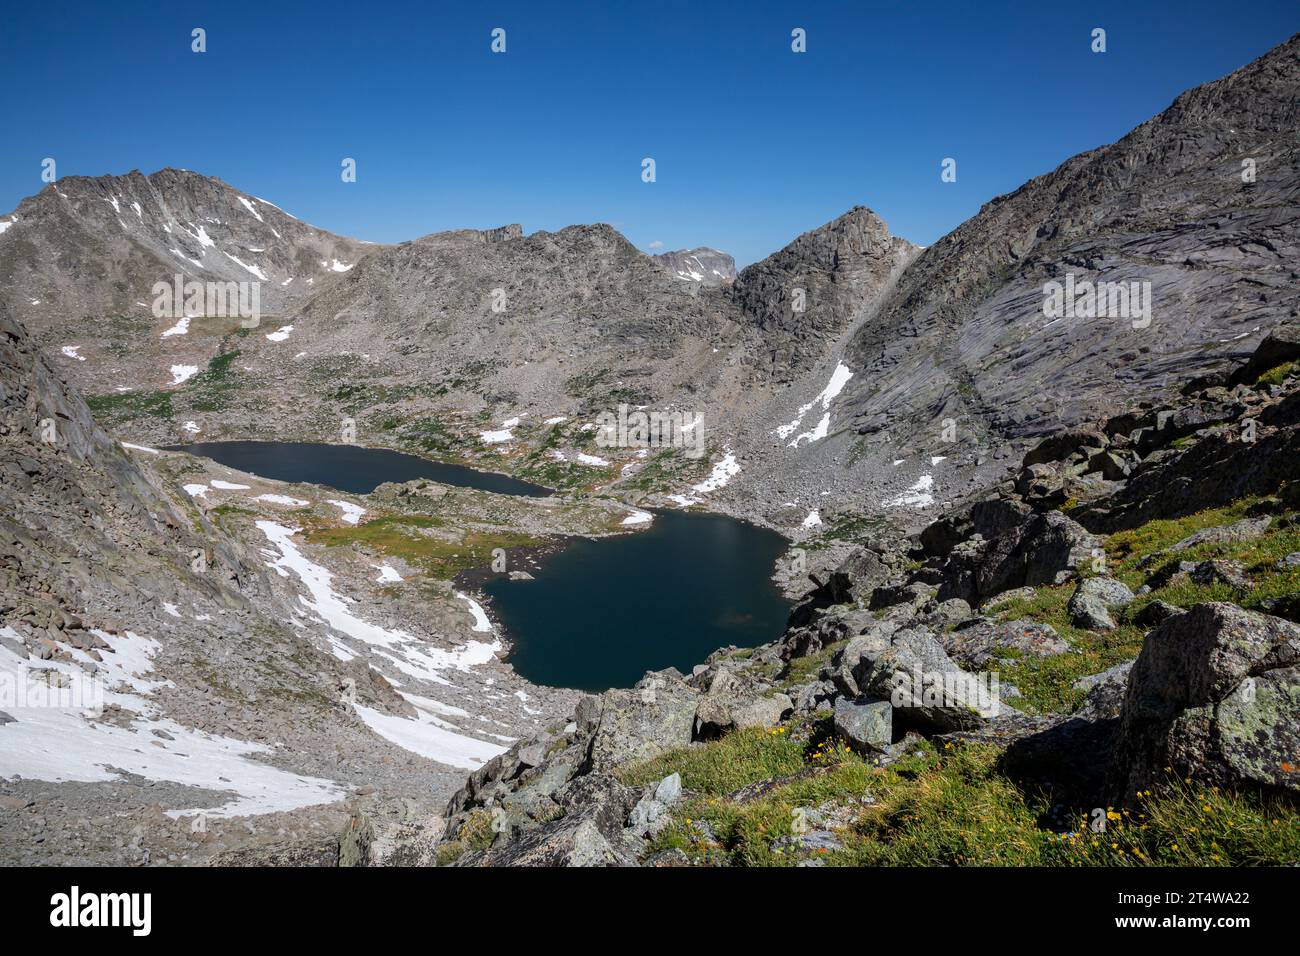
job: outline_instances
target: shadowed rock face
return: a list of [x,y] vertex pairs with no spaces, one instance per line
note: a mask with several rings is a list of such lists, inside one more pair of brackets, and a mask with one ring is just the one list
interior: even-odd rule
[[214,549],[213,573],[203,583],[183,573],[192,548],[207,544],[189,528],[192,520],[153,484],[119,446],[96,425],[84,401],[53,372],[21,325],[13,321],[0,305],[0,533],[1,603],[6,621],[25,622],[39,634],[43,628],[79,633],[97,626],[115,631],[119,616],[165,600],[173,600],[180,589],[195,588],[212,596],[247,573],[241,560],[225,545]]
[[[1273,325],[1296,312],[1300,299],[1294,264],[1300,259],[1300,221],[1294,197],[1300,171],[1297,143],[1300,39],[1294,38],[1237,72],[1183,94],[1168,109],[1113,144],[1076,156],[1052,172],[986,204],[977,215],[925,251],[907,271],[876,316],[859,329],[849,349],[850,364],[862,370],[845,391],[844,411],[865,434],[911,422],[937,432],[936,420],[952,416],[969,432],[992,431],[1004,436],[1036,435],[1117,410],[1122,401],[1139,399],[1246,356]],[[1123,318],[1053,320],[1044,314],[1044,284],[1069,275],[1080,281],[1150,282],[1152,299],[1151,326],[1139,329]],[[1255,160],[1254,182],[1243,182],[1243,161]]]

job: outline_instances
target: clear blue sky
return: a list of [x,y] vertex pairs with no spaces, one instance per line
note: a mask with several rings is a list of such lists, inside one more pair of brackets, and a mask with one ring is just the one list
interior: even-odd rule
[[[859,202],[875,209],[897,234],[928,245],[977,211],[982,203],[1083,150],[1112,141],[1167,106],[1179,92],[1239,67],[1300,29],[1296,0],[1125,2],[762,2],[475,2],[152,2],[8,3],[0,38],[0,112],[5,129],[0,161],[0,211],[40,189],[40,160],[54,156],[61,176],[183,167],[216,176],[326,229],[372,241],[398,241],[445,229],[521,222],[527,231],[579,222],[610,221],[642,249],[713,245],[751,263]],[[497,25],[507,30],[507,53],[491,54],[489,33]],[[1090,30],[1105,27],[1109,52],[1090,53]],[[208,53],[190,52],[190,29],[207,29]],[[358,160],[358,182],[340,182],[342,157]],[[940,183],[942,158],[957,158],[957,183]],[[808,53],[790,52],[792,28],[807,29]],[[656,159],[658,182],[641,182],[641,159]]]

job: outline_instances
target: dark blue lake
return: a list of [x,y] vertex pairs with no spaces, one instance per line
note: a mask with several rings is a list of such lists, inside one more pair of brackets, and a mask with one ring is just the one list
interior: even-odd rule
[[513,646],[509,660],[518,673],[534,683],[593,691],[634,684],[648,670],[674,666],[687,673],[717,648],[731,644],[746,647],[774,640],[782,633],[790,605],[769,578],[787,543],[778,533],[721,515],[659,511],[649,529],[613,538],[577,539],[543,560],[534,581],[516,581],[498,575],[480,586],[491,599],[491,612],[505,628]]

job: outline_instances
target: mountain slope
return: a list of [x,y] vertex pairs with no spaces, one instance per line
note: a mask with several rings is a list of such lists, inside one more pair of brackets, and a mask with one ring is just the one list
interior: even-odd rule
[[[497,735],[534,727],[573,695],[524,684],[496,657],[499,641],[479,639],[477,618],[445,583],[408,569],[409,590],[375,583],[373,557],[357,549],[328,547],[309,535],[347,526],[325,488],[280,485],[183,455],[134,446],[129,453],[95,423],[85,402],[50,366],[25,330],[0,304],[0,685],[8,690],[0,706],[0,854],[4,862],[81,863],[201,862],[220,852],[284,852],[298,861],[333,852],[345,796],[363,784],[415,811],[501,748]],[[382,515],[394,507],[375,500],[365,508]],[[449,496],[441,511],[460,511]]]
[[675,277],[683,280],[713,284],[729,284],[735,281],[736,271],[734,259],[729,254],[707,247],[698,247],[693,249],[677,250],[656,254],[654,258],[663,264]]
[[[50,311],[30,285],[17,282],[7,295],[112,427],[146,441],[247,437],[332,439],[351,420],[361,442],[481,464],[562,488],[605,489],[660,501],[697,501],[773,524],[800,536],[819,526],[889,514],[908,526],[1003,479],[1009,461],[1049,429],[1117,412],[1239,358],[1300,305],[1294,262],[1298,259],[1297,42],[1294,38],[1238,72],[1198,88],[1115,144],[1085,153],[1001,198],[925,251],[895,237],[871,210],[858,206],[741,272],[731,286],[681,280],[661,261],[640,252],[608,225],[575,226],[525,236],[519,226],[441,233],[363,254],[333,236],[284,232],[296,222],[250,200],[267,221],[261,225],[229,187],[188,174],[161,173],[131,181],[136,191],[177,180],[184,198],[158,205],[158,221],[193,240],[203,222],[273,228],[295,242],[265,263],[277,278],[316,262],[308,293],[296,281],[277,294],[280,313],[255,331],[197,318],[184,329],[118,312]],[[86,300],[114,310],[124,295],[116,275],[152,276],[176,231],[127,240],[123,231],[148,227],[152,205],[137,217],[124,183],[87,181],[69,232],[60,183],[28,201],[0,239],[0,273],[20,277],[62,254]],[[591,422],[623,405],[704,416],[706,460],[596,446]],[[1129,318],[1057,319],[1043,313],[1051,282],[1149,283],[1150,323]],[[263,240],[224,234],[200,259],[238,270],[220,243]],[[103,256],[128,263],[102,271],[89,266]],[[721,482],[707,481],[712,466],[728,472]]]
[[900,237],[891,236],[885,223],[872,211],[859,205],[829,223],[803,234],[778,252],[740,272],[733,288],[737,301],[749,317],[753,337],[757,342],[754,366],[755,376],[787,383],[826,356],[827,349],[844,330],[851,318],[877,295],[895,271],[907,265],[919,249]]
[[[1294,38],[1236,73],[1181,95],[1168,109],[1114,144],[1072,158],[1058,169],[984,205],[980,213],[922,253],[873,322],[858,330],[849,357],[863,372],[844,394],[844,413],[866,435],[903,422],[936,431],[940,417],[958,417],[966,434],[987,429],[1000,436],[1028,435],[1101,415],[1241,357],[1300,304],[1295,265],[1300,257],[1299,40]],[[1068,275],[1082,281],[1151,282],[1153,315],[1149,329],[1119,319],[1055,320],[1043,315],[1044,284]],[[1255,180],[1243,183],[1243,160],[1255,161]]]
[[[846,294],[840,311],[855,314],[853,333],[829,349],[820,367],[797,382],[784,406],[791,422],[805,402],[817,406],[839,363],[850,377],[830,406],[825,437],[791,446],[777,418],[759,419],[738,443],[753,464],[726,491],[737,500],[801,501],[800,509],[767,512],[778,523],[809,512],[810,499],[829,489],[831,504],[821,510],[890,515],[908,525],[1003,478],[1008,464],[1038,436],[1069,424],[1113,414],[1247,356],[1268,331],[1300,310],[1300,156],[1299,39],[1293,38],[1239,71],[1181,95],[1168,109],[1112,145],[1074,157],[1055,170],[987,203],[978,214],[917,256],[882,301],[868,307]],[[1046,284],[1075,282],[1150,282],[1150,325],[1123,318],[1055,319],[1044,314]],[[795,344],[819,333],[815,318],[790,331]],[[784,283],[768,283],[770,303],[779,303]],[[1243,181],[1243,160],[1254,160],[1254,182]],[[735,284],[742,295],[751,284],[747,269]],[[800,367],[794,357],[781,367]]]
[[[134,360],[164,358],[139,345],[177,326],[181,311],[155,316],[155,283],[173,284],[178,274],[184,281],[257,283],[262,315],[273,316],[331,282],[375,247],[313,228],[263,200],[243,194],[218,180],[184,170],[164,169],[147,176],[135,171],[122,176],[67,177],[29,197],[0,224],[0,300],[22,318],[37,341],[54,351],[72,345],[91,366],[70,363],[68,370],[80,385],[102,385],[107,364],[115,379],[139,384],[169,378],[163,369],[147,370]],[[183,332],[158,341],[175,350],[178,364],[212,357],[189,354]]]

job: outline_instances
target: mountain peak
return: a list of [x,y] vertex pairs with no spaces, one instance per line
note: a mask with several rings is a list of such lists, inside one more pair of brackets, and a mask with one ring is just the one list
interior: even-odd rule
[[741,306],[764,336],[777,336],[778,342],[768,351],[766,367],[755,370],[761,376],[787,382],[816,363],[828,343],[844,332],[854,315],[864,308],[919,251],[919,247],[891,234],[883,220],[868,207],[856,205],[840,216],[803,234],[782,249],[741,272],[733,286]]
[[697,247],[692,249],[669,251],[654,256],[675,278],[685,281],[698,282],[708,285],[731,284],[736,279],[736,270],[734,258],[725,252],[708,247]]

